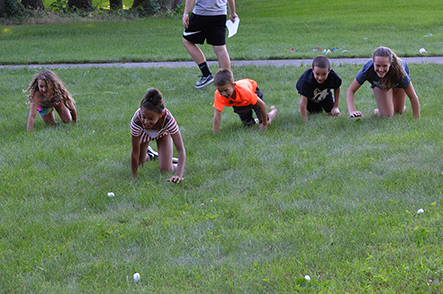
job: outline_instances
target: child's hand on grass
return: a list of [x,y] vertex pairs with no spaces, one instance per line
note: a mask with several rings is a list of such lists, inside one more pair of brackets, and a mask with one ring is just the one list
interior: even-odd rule
[[185,180],[183,179],[185,178],[175,175],[177,176],[174,176],[167,180],[169,182],[179,183]]
[[339,116],[340,114],[339,108],[337,107],[333,107],[330,113],[328,114],[334,116]]
[[264,125],[262,122],[259,126],[260,129],[262,130],[266,130],[268,126],[268,124]]
[[350,113],[350,117],[352,118],[353,117],[361,117],[362,115],[363,114],[359,111],[354,111]]

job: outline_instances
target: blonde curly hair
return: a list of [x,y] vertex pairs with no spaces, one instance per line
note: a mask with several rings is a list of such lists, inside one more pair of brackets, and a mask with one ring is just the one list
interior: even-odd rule
[[52,89],[45,99],[46,100],[53,103],[62,102],[66,105],[67,108],[71,110],[75,109],[75,101],[70,94],[59,77],[51,70],[43,70],[35,75],[33,79],[30,84],[28,89],[23,92],[30,92],[27,103],[30,103],[35,92],[39,92],[38,83],[39,80],[45,81],[48,88]]

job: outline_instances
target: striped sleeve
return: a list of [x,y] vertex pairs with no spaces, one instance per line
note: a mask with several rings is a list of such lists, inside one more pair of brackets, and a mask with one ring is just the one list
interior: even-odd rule
[[165,128],[171,135],[177,133],[179,129],[177,123],[175,119],[169,111],[168,112],[169,120],[166,125]]
[[142,127],[138,125],[135,123],[135,119],[138,117],[140,110],[139,108],[135,113],[131,121],[130,125],[131,135],[135,137],[139,137],[142,133]]

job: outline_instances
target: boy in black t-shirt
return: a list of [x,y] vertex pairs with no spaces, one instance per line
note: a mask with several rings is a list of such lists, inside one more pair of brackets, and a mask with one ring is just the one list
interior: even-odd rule
[[[300,103],[300,113],[303,120],[307,121],[307,112],[312,113],[320,113],[324,110],[328,115],[337,116],[341,114],[338,107],[339,103],[340,88],[342,80],[335,71],[331,69],[331,62],[326,56],[320,55],[315,57],[312,63],[312,68],[305,71],[298,81],[296,85],[298,92],[301,96]],[[332,95],[331,89],[334,89],[334,95]]]

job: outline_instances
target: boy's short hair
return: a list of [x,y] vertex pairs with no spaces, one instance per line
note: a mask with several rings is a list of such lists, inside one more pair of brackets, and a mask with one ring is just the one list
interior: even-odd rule
[[315,57],[312,63],[312,68],[316,67],[323,68],[331,69],[331,62],[328,57],[327,57],[323,55],[319,55]]
[[219,69],[216,73],[214,77],[214,85],[217,86],[223,86],[229,83],[230,84],[234,84],[234,79],[232,71],[228,69]]

